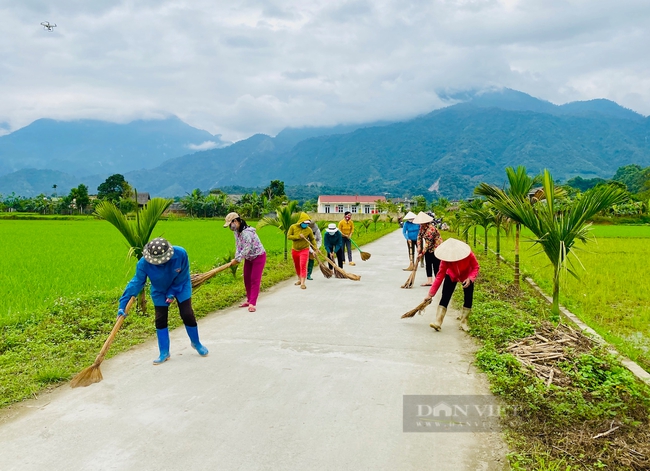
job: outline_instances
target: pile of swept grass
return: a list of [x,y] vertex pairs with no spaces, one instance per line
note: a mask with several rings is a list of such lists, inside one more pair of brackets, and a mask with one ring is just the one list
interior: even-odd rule
[[579,341],[580,348],[565,348],[562,359],[552,366],[562,372],[562,381],[550,383],[522,364],[507,348],[545,328],[548,336],[549,322],[556,326],[559,319],[553,319],[546,303],[524,284],[520,291],[512,285],[512,269],[504,265],[498,266],[492,257],[479,256],[481,274],[476,286],[474,310],[471,320],[471,334],[482,340],[483,346],[477,353],[477,365],[488,374],[492,391],[509,405],[503,421],[513,452],[508,456],[513,470],[585,469],[636,470],[650,469],[650,387],[639,380],[605,350],[588,342]]

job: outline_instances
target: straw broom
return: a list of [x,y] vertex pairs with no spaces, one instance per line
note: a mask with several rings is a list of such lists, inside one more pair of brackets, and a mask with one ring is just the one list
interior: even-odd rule
[[191,280],[192,288],[196,289],[213,277],[217,274],[233,266],[233,261],[215,268],[207,272],[198,274],[194,274],[190,276]]
[[432,298],[427,298],[429,299],[426,299],[415,308],[407,312],[401,316],[402,320],[404,318],[410,318],[414,316],[419,313],[421,315],[423,314],[426,307],[431,304],[432,300]]
[[[334,270],[345,278],[355,281],[358,281],[362,278],[358,275],[354,274],[345,272],[345,271],[338,267],[338,265],[328,258],[326,261]],[[316,258],[320,262],[319,256],[323,256],[317,248],[313,246],[309,240],[303,236],[302,236],[309,244],[312,248],[314,250],[314,254]]]
[[369,258],[370,260],[371,254],[368,252],[363,252],[357,244],[351,239],[350,239],[353,245],[357,248],[360,253],[360,258],[361,256],[362,261],[367,261]]
[[328,279],[332,277],[333,273],[331,269],[326,266],[316,255],[314,252],[314,258],[318,264],[320,270],[324,277]]
[[[81,386],[85,387],[98,382],[102,381],[103,377],[100,370],[100,366],[103,361],[105,356],[113,341],[125,318],[125,316],[118,316],[114,326],[110,334],[106,340],[100,352],[91,366],[86,368],[76,375],[71,381],[70,386],[74,388]],[[136,297],[131,297],[125,309],[125,314],[128,314],[130,310],[136,301]]]
[[406,281],[401,287],[401,288],[408,289],[412,288],[415,281],[416,274],[419,263],[421,257],[418,257],[413,270],[410,274]]

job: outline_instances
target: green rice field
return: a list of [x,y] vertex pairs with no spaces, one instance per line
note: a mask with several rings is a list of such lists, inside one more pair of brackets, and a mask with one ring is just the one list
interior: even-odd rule
[[[576,314],[622,352],[641,364],[646,370],[650,370],[650,276],[650,226],[594,226],[592,233],[595,239],[587,244],[578,244],[577,255],[584,268],[573,258],[580,280],[569,275],[564,279],[560,294],[560,303]],[[536,255],[541,249],[530,242],[530,234],[523,232],[519,263],[523,273],[530,276],[546,293],[552,293],[552,270],[545,254]],[[514,261],[514,237],[501,237],[502,255],[509,261]],[[488,242],[490,249],[495,250],[495,238],[492,231]],[[483,235],[479,227],[479,241],[483,242]],[[470,232],[470,245],[474,238]],[[481,244],[475,250],[483,250]]]
[[[127,259],[128,248],[122,235],[111,225],[104,221],[88,218],[81,220],[0,220],[0,238],[3,242],[3,255],[0,259],[0,325],[16,322],[59,297],[71,297],[95,291],[104,291],[124,286],[132,276],[135,266],[135,258]],[[167,237],[173,244],[185,247],[189,255],[193,273],[205,271],[221,263],[221,259],[234,249],[234,238],[231,231],[223,227],[223,220],[183,220],[159,221],[153,235]],[[260,238],[269,254],[280,253],[284,251],[284,236],[274,226],[260,229]]]

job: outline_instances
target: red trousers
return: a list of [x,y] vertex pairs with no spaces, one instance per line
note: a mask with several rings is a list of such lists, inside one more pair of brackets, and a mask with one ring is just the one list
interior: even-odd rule
[[307,274],[307,267],[309,256],[309,247],[299,251],[292,249],[292,256],[296,273],[300,278],[306,278]]

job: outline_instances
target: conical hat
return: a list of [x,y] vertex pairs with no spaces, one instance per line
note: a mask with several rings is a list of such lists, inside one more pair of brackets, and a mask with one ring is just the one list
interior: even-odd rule
[[411,211],[410,211],[401,219],[404,220],[413,220],[416,216],[416,214]]
[[416,224],[422,224],[429,223],[433,221],[433,218],[425,213],[421,211],[417,215],[412,222]]
[[471,249],[469,245],[459,240],[453,238],[449,238],[436,248],[434,253],[437,258],[443,261],[450,262],[454,262],[462,260],[469,256],[471,252]]

